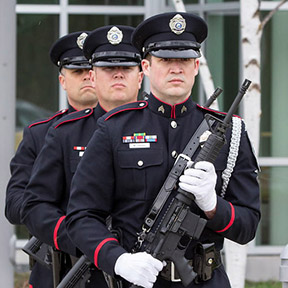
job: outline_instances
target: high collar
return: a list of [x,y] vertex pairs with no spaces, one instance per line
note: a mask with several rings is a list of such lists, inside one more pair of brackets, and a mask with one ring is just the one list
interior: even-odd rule
[[69,104],[68,107],[68,113],[70,114],[72,112],[79,111],[77,110],[72,106]]
[[147,96],[149,105],[149,109],[150,109],[154,112],[164,117],[169,118],[175,119],[186,115],[190,112],[196,107],[196,103],[192,101],[191,97],[189,97],[184,101],[180,103],[173,105],[167,103],[162,101],[154,96],[151,92],[150,95]]
[[102,116],[103,115],[106,113],[107,113],[107,111],[103,109],[103,108],[99,102],[98,103],[97,105],[94,109],[95,113],[97,113],[97,114]]

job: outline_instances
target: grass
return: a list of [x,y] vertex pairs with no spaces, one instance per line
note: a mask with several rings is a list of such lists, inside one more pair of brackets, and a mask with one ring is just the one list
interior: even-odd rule
[[31,272],[28,272],[24,273],[15,273],[14,280],[14,288],[29,288],[28,281],[30,273]]
[[246,281],[245,288],[280,288],[282,287],[282,283],[280,282],[252,282]]

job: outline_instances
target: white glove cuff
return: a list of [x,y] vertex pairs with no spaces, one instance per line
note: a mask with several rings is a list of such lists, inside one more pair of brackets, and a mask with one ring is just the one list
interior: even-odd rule
[[126,259],[129,254],[127,253],[122,253],[124,254],[120,255],[116,261],[114,269],[114,271],[116,275],[120,275],[121,271],[121,268],[124,264],[125,266]]
[[[204,212],[208,212],[213,210],[216,206],[217,202],[217,196],[215,192],[211,195],[211,197],[207,199],[205,199],[205,202],[200,204],[199,206]],[[195,202],[198,204],[198,203],[197,199]]]

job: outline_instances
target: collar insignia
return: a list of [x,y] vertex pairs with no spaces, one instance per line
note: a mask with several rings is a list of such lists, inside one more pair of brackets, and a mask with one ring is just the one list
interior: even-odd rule
[[161,105],[160,107],[159,105],[158,112],[162,112],[164,114],[165,113],[165,109],[163,105]]
[[83,46],[86,39],[88,35],[88,34],[84,32],[80,34],[77,39],[77,42],[76,42],[79,48],[82,49],[83,49]]
[[185,30],[186,26],[186,22],[184,18],[179,14],[176,14],[170,21],[169,26],[172,32],[178,35],[182,34]]
[[114,26],[108,31],[107,36],[107,38],[109,42],[113,45],[117,45],[117,44],[121,43],[121,42],[123,38],[123,34],[122,32],[118,27]]
[[184,104],[181,110],[181,114],[182,114],[187,111],[186,105],[185,107]]

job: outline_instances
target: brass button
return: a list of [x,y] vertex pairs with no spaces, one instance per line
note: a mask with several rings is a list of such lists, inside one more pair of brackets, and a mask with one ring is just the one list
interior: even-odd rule
[[177,128],[177,122],[176,121],[172,121],[171,124],[170,124],[173,129]]
[[178,154],[175,150],[171,152],[171,156],[176,159],[178,156]]
[[142,167],[144,164],[145,163],[141,160],[139,160],[137,164],[138,164],[139,167]]

